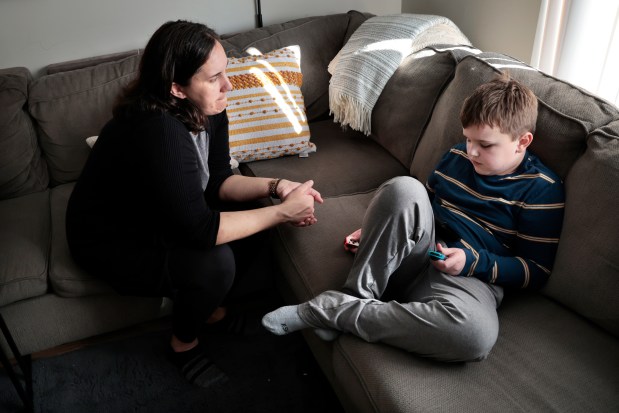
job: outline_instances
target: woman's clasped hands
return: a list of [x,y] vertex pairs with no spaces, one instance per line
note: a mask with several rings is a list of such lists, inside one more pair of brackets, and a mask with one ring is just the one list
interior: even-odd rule
[[303,227],[315,224],[317,220],[314,214],[314,203],[317,202],[322,204],[323,200],[319,192],[313,188],[314,180],[309,180],[303,183],[295,182],[283,179],[280,182],[277,188],[277,193],[282,202],[279,206],[280,210],[284,215],[285,221],[295,226]]

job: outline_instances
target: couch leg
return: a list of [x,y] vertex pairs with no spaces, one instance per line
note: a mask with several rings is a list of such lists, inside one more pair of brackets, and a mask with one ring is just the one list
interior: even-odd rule
[[[32,361],[30,355],[22,356],[18,350],[16,345],[2,315],[0,313],[0,328],[5,339],[21,371],[21,375],[15,372],[13,365],[2,347],[0,345],[0,361],[5,369],[25,407],[25,412],[34,412],[32,377]],[[25,385],[23,387],[19,377],[24,380]]]

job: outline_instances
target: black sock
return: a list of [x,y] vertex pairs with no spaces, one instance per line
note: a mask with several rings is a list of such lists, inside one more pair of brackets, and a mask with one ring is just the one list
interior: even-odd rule
[[171,360],[177,367],[182,375],[192,384],[205,388],[217,383],[225,383],[227,380],[227,376],[209,359],[201,346],[198,345],[192,349],[184,352],[178,352],[170,351],[170,356]]

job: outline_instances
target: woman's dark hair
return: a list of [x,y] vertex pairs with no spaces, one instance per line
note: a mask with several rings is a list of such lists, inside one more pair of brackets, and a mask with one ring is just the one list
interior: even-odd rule
[[179,20],[166,22],[152,35],[145,48],[139,66],[138,76],[126,89],[118,101],[113,111],[114,117],[124,119],[140,114],[150,112],[168,112],[177,118],[191,131],[198,131],[204,129],[207,119],[197,106],[187,99],[179,99],[171,94],[172,82],[187,87],[191,78],[196,72],[207,60],[219,37],[214,31],[203,24]]

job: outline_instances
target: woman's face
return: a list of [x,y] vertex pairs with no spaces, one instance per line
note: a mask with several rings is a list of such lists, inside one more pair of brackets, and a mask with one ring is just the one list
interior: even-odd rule
[[182,86],[173,82],[171,93],[175,96],[182,99],[188,99],[201,109],[204,115],[208,116],[217,114],[222,112],[227,107],[227,100],[226,93],[233,88],[226,74],[227,61],[227,57],[222,45],[218,42],[216,42],[207,60],[191,78],[188,85]]

